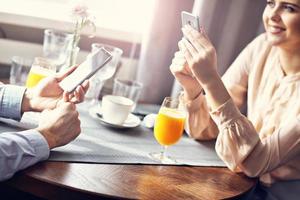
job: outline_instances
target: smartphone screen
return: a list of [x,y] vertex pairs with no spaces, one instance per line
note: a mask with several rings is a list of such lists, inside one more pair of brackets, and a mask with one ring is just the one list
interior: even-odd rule
[[195,30],[200,31],[199,17],[192,14],[188,12],[184,11],[182,11],[181,15],[182,23],[182,27],[183,27],[188,24],[192,26]]
[[61,88],[65,91],[70,92],[74,91],[78,85],[82,84],[84,81],[88,79],[93,75],[100,69],[103,67],[111,60],[112,56],[110,53],[103,48],[101,48],[97,51],[93,52],[93,53],[88,55],[85,61],[76,68],[72,73],[62,80],[59,84]]

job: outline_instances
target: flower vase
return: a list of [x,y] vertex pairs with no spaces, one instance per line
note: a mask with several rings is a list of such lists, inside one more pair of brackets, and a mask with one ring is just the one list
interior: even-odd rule
[[80,49],[79,47],[75,47],[74,49],[73,47],[69,54],[68,59],[67,61],[70,63],[67,63],[69,66],[70,67],[75,65],[77,60],[78,52],[79,54]]
[[78,47],[74,48],[72,48],[72,49],[68,51],[66,59],[66,61],[62,67],[61,67],[59,71],[63,71],[67,69],[72,66],[74,66],[77,62],[78,52],[79,54],[80,48]]

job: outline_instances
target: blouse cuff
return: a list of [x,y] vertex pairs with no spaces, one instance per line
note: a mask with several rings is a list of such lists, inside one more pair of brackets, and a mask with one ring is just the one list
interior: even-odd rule
[[200,109],[201,105],[204,101],[205,97],[204,95],[204,91],[202,90],[196,98],[192,100],[186,100],[184,97],[184,91],[181,92],[179,97],[181,102],[182,104],[183,102],[184,107],[190,112],[195,111]]
[[236,106],[231,98],[230,99],[215,110],[211,111],[210,114],[213,120],[214,120],[218,127],[223,126],[225,126],[236,120],[236,119],[241,117],[241,113],[240,112]]

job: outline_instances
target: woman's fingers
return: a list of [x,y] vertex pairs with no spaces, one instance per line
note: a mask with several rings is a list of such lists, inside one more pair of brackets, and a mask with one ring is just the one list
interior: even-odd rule
[[173,72],[173,74],[183,73],[187,75],[191,75],[192,73],[187,65],[187,62],[182,52],[181,51],[177,51],[175,54],[170,67],[171,72]]
[[188,63],[189,61],[187,60],[191,60],[192,59],[192,55],[188,50],[183,41],[183,39],[179,41],[178,45],[179,49],[182,53],[187,61]]
[[182,31],[184,35],[191,43],[197,51],[202,51],[203,49],[210,48],[212,45],[205,32],[202,28],[200,33],[192,28],[191,26],[187,25],[182,28]]
[[188,50],[192,57],[196,57],[199,52],[199,50],[195,49],[195,48],[186,38],[182,38],[182,40],[181,40],[187,50]]
[[[194,57],[197,55],[192,55],[192,54],[188,48],[186,43],[184,39],[182,39],[179,43],[179,47],[180,51],[182,51],[188,64],[189,68],[191,68],[194,64],[194,60],[193,56]],[[189,43],[188,40],[187,42]]]
[[177,74],[182,73],[182,74],[191,75],[191,71],[187,68],[181,65],[179,65],[172,63],[170,67],[170,69],[173,74]]
[[179,51],[180,52],[176,52],[174,58],[172,60],[172,64],[180,65],[184,66],[186,64],[186,60],[183,54]]
[[[184,27],[183,29],[182,27],[182,31],[185,37],[184,39],[187,40],[194,49],[195,52],[196,50],[196,53],[202,50],[203,49],[203,45],[202,47],[201,44],[194,35],[192,35],[191,31],[187,30],[188,29]],[[188,39],[185,39],[186,38]]]

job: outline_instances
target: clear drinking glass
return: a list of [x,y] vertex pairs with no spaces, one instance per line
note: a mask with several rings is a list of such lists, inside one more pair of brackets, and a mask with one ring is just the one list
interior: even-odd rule
[[59,68],[63,65],[64,65],[70,52],[71,47],[74,35],[74,34],[51,29],[45,29],[44,33],[43,50],[43,57],[50,59],[52,59],[57,67]]
[[90,80],[90,86],[85,96],[85,100],[90,102],[91,105],[93,105],[97,102],[102,88],[106,80],[112,77],[114,74],[123,53],[123,52],[124,51],[117,47],[105,44],[97,43],[93,43],[92,46],[92,52],[96,51],[97,50],[102,47],[104,48],[112,54],[112,60],[96,73]]
[[155,122],[154,131],[154,136],[157,141],[162,147],[162,151],[158,152],[150,153],[149,156],[154,160],[167,164],[175,164],[176,160],[166,155],[166,148],[178,142],[183,133],[186,116],[186,112],[180,105],[179,98],[175,97],[165,97],[165,98],[161,106],[157,117]]
[[134,102],[134,107],[133,105],[132,111],[134,110],[137,104],[142,90],[143,84],[137,81],[127,80],[123,80],[115,77],[113,87],[113,91],[112,93],[113,95],[122,96],[126,97],[130,99]]
[[28,58],[18,57],[20,56],[13,56],[11,60],[10,77],[10,84],[25,86],[26,80],[29,72],[32,65],[33,60]]
[[56,73],[56,66],[52,60],[46,58],[40,57],[35,57],[29,73],[27,79],[26,83],[26,87],[30,88],[33,87],[38,84],[39,81],[48,76],[53,75]]

